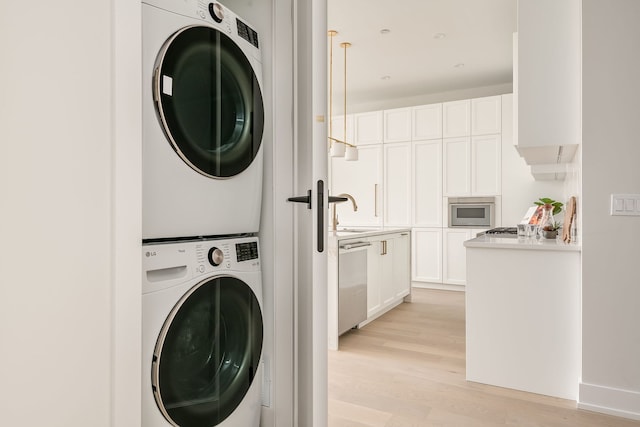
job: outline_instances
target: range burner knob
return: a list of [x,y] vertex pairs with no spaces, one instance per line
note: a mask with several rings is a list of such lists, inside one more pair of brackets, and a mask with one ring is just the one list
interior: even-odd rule
[[215,266],[216,267],[222,263],[224,259],[224,255],[223,251],[216,247],[213,247],[209,250],[208,255],[208,259],[211,265]]
[[222,5],[218,3],[209,3],[209,12],[214,21],[218,23],[221,23],[224,18],[224,11]]

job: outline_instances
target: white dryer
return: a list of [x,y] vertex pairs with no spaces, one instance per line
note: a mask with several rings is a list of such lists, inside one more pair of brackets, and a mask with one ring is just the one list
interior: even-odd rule
[[220,3],[201,0],[142,0],[143,108],[143,240],[179,238],[197,236],[214,236],[257,232],[259,228],[262,188],[264,108],[261,88],[262,76],[260,40],[255,29]]
[[258,427],[260,422],[262,377],[261,357],[263,338],[261,273],[257,236],[244,238],[188,241],[173,243],[159,243],[143,245],[142,316],[142,427],[186,426],[191,427]]

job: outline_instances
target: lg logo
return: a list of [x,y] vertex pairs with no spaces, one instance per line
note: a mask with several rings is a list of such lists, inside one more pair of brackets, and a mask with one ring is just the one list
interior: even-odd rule
[[156,256],[156,252],[154,251],[147,251],[145,254],[146,258]]

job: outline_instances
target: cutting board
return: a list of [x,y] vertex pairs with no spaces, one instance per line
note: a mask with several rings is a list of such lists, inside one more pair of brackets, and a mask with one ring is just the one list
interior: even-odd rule
[[564,242],[569,243],[571,242],[571,231],[572,225],[575,220],[576,212],[576,197],[572,196],[568,201],[563,224],[562,233],[562,238]]

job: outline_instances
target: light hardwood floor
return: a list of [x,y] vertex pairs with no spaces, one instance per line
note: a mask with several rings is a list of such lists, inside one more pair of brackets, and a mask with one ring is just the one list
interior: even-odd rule
[[571,401],[465,381],[465,338],[464,293],[459,292],[413,289],[413,303],[405,303],[359,330],[350,331],[340,338],[340,351],[329,351],[329,427],[413,427],[436,426],[475,427],[493,426],[554,427],[639,427],[640,422],[579,410]]

